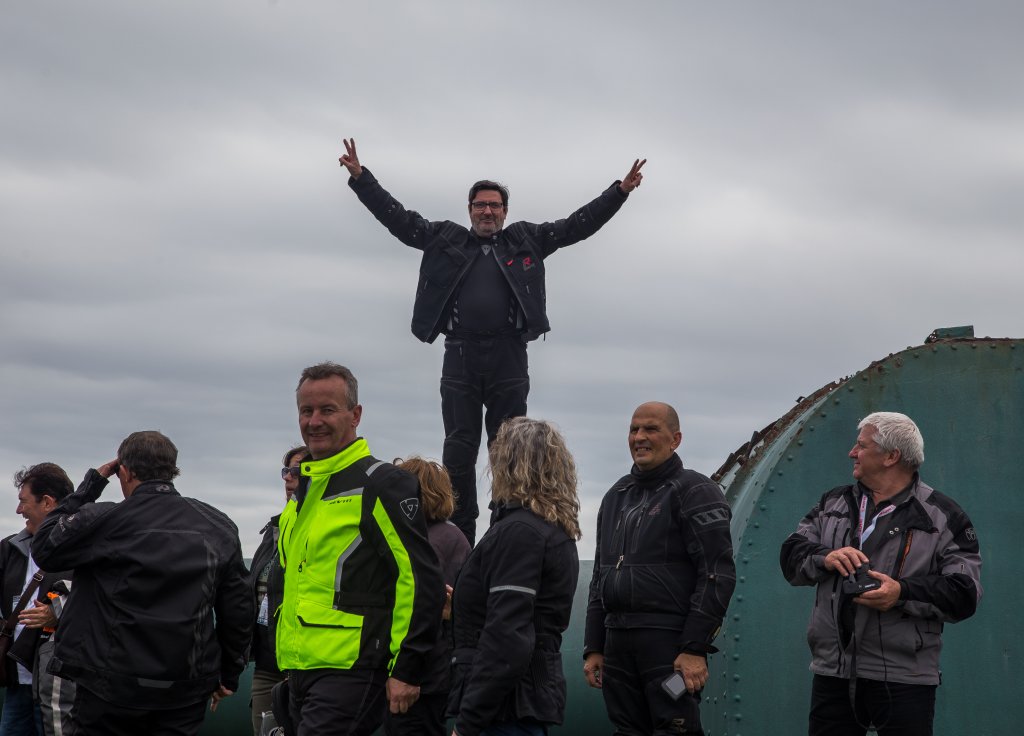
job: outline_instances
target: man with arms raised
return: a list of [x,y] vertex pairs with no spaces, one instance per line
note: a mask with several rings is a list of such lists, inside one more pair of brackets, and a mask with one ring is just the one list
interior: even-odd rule
[[780,562],[786,579],[793,585],[817,586],[808,634],[814,674],[809,721],[810,736],[863,736],[871,723],[880,736],[930,736],[932,729],[943,625],[973,616],[981,597],[979,545],[972,522],[956,502],[925,484],[917,472],[924,459],[924,442],[918,427],[907,415],[891,412],[875,412],[858,423],[859,435],[850,453],[856,483],[837,487],[824,494],[782,546]]
[[630,472],[613,486],[602,501],[597,524],[597,541],[584,638],[584,673],[589,684],[602,689],[608,714],[617,735],[703,734],[699,713],[700,693],[708,678],[707,655],[717,651],[711,644],[722,622],[736,582],[730,530],[730,509],[719,486],[698,472],[685,468],[675,451],[682,439],[678,415],[667,403],[649,402],[637,408],[630,423],[628,443],[634,464]]
[[361,417],[356,378],[346,367],[327,362],[304,369],[297,390],[299,429],[310,455],[302,460],[300,484],[280,516],[279,552],[284,573],[284,596],[276,627],[277,665],[289,673],[289,712],[294,728],[291,736],[369,735],[382,723],[385,707],[402,714],[417,700],[421,680],[440,625],[445,589],[420,507],[418,483],[412,475],[371,456],[367,442],[356,433]]
[[429,221],[395,200],[359,162],[354,140],[345,140],[346,153],[339,160],[351,175],[349,184],[364,205],[403,244],[423,251],[412,319],[412,334],[430,344],[442,332],[446,337],[441,382],[442,415],[445,433],[442,460],[450,475],[457,498],[457,508],[451,519],[473,544],[478,510],[475,467],[483,426],[491,445],[503,420],[526,414],[529,384],[526,344],[548,331],[544,260],[557,250],[590,237],[616,214],[630,193],[641,184],[644,161],[636,160],[627,175],[567,218],[544,224],[517,222],[505,227],[509,190],[497,182],[481,179],[470,188],[467,207],[471,228],[449,221]]

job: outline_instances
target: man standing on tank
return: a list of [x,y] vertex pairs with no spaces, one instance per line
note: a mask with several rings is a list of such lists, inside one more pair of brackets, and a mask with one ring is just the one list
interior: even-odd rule
[[373,174],[359,163],[354,139],[344,141],[346,152],[339,160],[351,175],[349,184],[364,205],[400,241],[423,252],[412,320],[412,333],[422,341],[432,343],[440,333],[446,336],[441,382],[442,416],[445,432],[442,460],[450,475],[458,504],[452,520],[473,544],[478,513],[475,466],[483,427],[491,445],[503,420],[526,414],[529,383],[526,343],[549,331],[546,304],[544,260],[558,249],[585,240],[607,223],[641,182],[644,160],[636,160],[626,176],[565,219],[543,224],[516,222],[504,228],[508,207],[508,189],[489,179],[475,182],[467,197],[470,229],[450,221],[430,221],[405,208],[380,185]]

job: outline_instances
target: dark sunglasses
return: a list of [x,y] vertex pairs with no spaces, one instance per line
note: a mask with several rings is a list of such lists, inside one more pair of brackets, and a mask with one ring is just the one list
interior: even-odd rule
[[298,478],[301,474],[301,470],[300,467],[282,467],[281,472],[281,477],[286,480],[290,477]]

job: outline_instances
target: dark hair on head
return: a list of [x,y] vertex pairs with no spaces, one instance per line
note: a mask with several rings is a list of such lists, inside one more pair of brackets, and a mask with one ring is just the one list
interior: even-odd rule
[[75,490],[72,482],[65,471],[58,465],[48,462],[44,462],[23,469],[13,476],[14,486],[20,490],[27,485],[31,493],[39,500],[48,495],[52,497],[59,502]]
[[358,382],[353,373],[346,367],[331,361],[326,361],[307,368],[303,370],[296,388],[296,394],[305,380],[321,380],[336,376],[341,378],[345,381],[347,389],[348,409],[353,409],[358,403]]
[[178,476],[180,471],[176,465],[178,450],[171,440],[158,431],[142,431],[133,433],[123,440],[117,451],[117,461],[131,471],[140,481],[159,480],[169,481]]
[[304,445],[301,445],[293,447],[286,452],[283,457],[282,463],[284,467],[289,467],[292,461],[296,455],[305,456],[308,452],[308,448]]
[[480,191],[495,191],[499,192],[502,201],[503,207],[507,209],[508,205],[509,193],[507,187],[497,182],[489,180],[480,180],[473,184],[469,191],[468,200],[471,203]]
[[411,456],[406,459],[396,458],[394,464],[417,477],[420,486],[421,498],[421,506],[428,521],[446,521],[454,511],[455,496],[448,472],[442,465],[435,461],[422,458],[418,456]]

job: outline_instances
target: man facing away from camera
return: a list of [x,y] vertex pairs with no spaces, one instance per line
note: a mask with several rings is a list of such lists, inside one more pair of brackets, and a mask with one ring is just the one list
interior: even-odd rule
[[[175,444],[157,430],[131,433],[119,446],[116,459],[88,472],[81,486],[46,517],[32,541],[32,554],[47,569],[74,568],[74,581],[49,671],[77,682],[73,717],[81,734],[92,736],[182,735],[198,733],[211,695],[214,703],[237,690],[239,677],[245,666],[254,613],[237,529],[228,517],[207,503],[181,496],[172,481],[179,474]],[[111,476],[117,475],[124,500],[117,503],[98,501]]]

